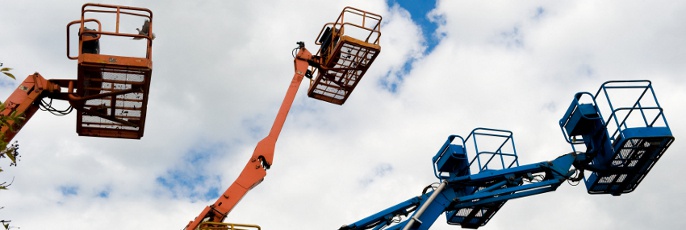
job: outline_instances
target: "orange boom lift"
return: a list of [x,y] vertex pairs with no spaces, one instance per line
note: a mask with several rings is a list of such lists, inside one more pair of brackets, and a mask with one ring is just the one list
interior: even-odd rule
[[261,229],[256,225],[247,225],[223,223],[224,219],[247,192],[262,182],[266,175],[266,171],[273,163],[275,145],[300,84],[305,76],[311,79],[308,96],[313,98],[340,105],[346,101],[380,51],[379,45],[381,16],[368,12],[350,7],[345,7],[335,22],[326,24],[320,32],[315,43],[321,47],[316,54],[312,55],[305,47],[304,42],[298,42],[297,53],[294,57],[295,73],[270,131],[268,135],[258,143],[250,159],[239,176],[233,183],[212,205],[208,206],[192,221],[184,229],[189,230],[201,229],[205,230],[248,229]]
[[[60,115],[67,114],[75,109],[77,113],[77,133],[81,136],[139,139],[143,137],[152,69],[152,41],[154,37],[152,30],[152,11],[142,8],[88,3],[82,6],[81,19],[70,22],[67,26],[67,58],[78,61],[78,72],[77,79],[55,79],[47,80],[38,73],[30,74],[5,102],[4,109],[0,112],[0,116],[23,115],[24,122],[11,121],[0,128],[6,142],[10,142],[17,133],[39,108]],[[101,53],[100,46],[101,42],[105,45],[114,44],[118,41],[127,47],[144,42],[141,48],[144,52],[138,56],[121,56]],[[70,29],[73,25],[78,27],[78,55],[72,57],[70,47]],[[143,26],[136,33],[132,28],[125,32],[121,23],[126,20],[133,22],[143,22]],[[60,111],[52,107],[52,99],[63,100],[69,102],[69,108]]]

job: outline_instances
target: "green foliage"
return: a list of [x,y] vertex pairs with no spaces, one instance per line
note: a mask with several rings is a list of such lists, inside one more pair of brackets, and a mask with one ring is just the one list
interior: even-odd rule
[[[10,227],[10,222],[12,221],[8,220],[0,220],[0,222],[5,229],[5,230],[9,230],[11,226]],[[0,209],[2,209],[5,207],[0,207]]]
[[[19,146],[17,142],[11,144],[4,141],[4,133],[0,133],[0,159],[7,158],[11,161],[9,166],[16,166],[19,156],[18,150]],[[0,127],[9,127],[11,131],[14,126],[9,124],[23,121],[23,117],[19,114],[13,112],[6,116],[0,114]],[[16,79],[9,71],[12,69],[5,67],[0,69],[0,72],[13,79]],[[5,190],[12,183],[2,182],[0,185],[0,190]],[[4,111],[6,105],[0,102],[0,111]],[[2,168],[0,168],[0,172],[3,172]],[[3,65],[0,63],[0,67]]]
[[9,230],[10,228],[10,222],[12,221],[6,220],[0,220],[0,222],[5,229],[5,230]]
[[[16,80],[15,76],[12,73],[8,72],[12,70],[13,69],[6,67],[2,68],[0,68],[0,72],[4,74],[10,78],[14,79]],[[3,65],[3,63],[0,63],[0,67],[4,66]]]
[[[8,147],[8,143],[4,141],[4,133],[0,133],[0,158],[7,158],[11,160],[10,166],[16,166],[18,159],[19,155],[18,150],[19,146],[16,141]],[[21,114],[17,114],[13,112],[7,116],[0,115],[0,127],[6,126],[10,127],[10,131],[13,127],[8,123],[12,122],[21,122],[23,118]],[[3,67],[5,68],[0,68],[0,72],[4,74],[10,78],[15,79],[14,75],[9,72],[12,68]],[[11,228],[10,224],[11,220],[0,220],[0,223],[5,230],[9,230]],[[6,190],[8,186],[12,185],[12,182],[0,182],[0,190]],[[0,112],[5,110],[5,105],[0,100]],[[0,63],[0,67],[2,67],[3,63]],[[3,172],[2,168],[0,168],[0,172]],[[5,207],[0,207],[1,209]]]
[[[0,159],[3,158],[8,158],[11,162],[10,161],[10,166],[16,166],[20,156],[18,151],[19,147],[18,143],[16,141],[8,146],[7,145],[3,140],[1,144],[3,145],[2,149],[3,149],[0,153]],[[1,183],[0,184],[0,190],[4,190],[12,183],[8,184],[5,182]],[[4,171],[2,170],[4,169],[0,168],[0,172]]]
[[7,76],[13,79],[16,79],[13,74],[12,75],[9,71],[13,70],[11,68],[3,67],[5,68],[0,68],[0,72],[1,72]]

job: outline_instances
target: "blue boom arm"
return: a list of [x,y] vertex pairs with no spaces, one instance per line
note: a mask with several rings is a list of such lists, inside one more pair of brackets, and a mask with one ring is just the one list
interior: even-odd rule
[[[674,140],[666,119],[654,93],[651,81],[606,81],[595,94],[584,92],[577,93],[559,123],[566,141],[570,143],[573,151],[553,160],[525,165],[519,165],[511,131],[483,128],[474,129],[466,139],[456,135],[450,135],[433,158],[434,175],[439,179],[438,187],[428,186],[421,195],[410,199],[349,225],[342,226],[339,230],[383,229],[424,230],[429,228],[441,214],[445,213],[448,224],[475,229],[485,225],[508,200],[554,191],[566,180],[577,182],[583,180],[589,194],[609,194],[615,196],[631,192],[636,188]],[[614,100],[611,96],[622,95],[622,100]],[[470,161],[468,155],[474,156]]]
[[[571,152],[554,160],[499,170],[495,170],[443,180],[436,189],[419,196],[410,199],[349,225],[343,226],[339,230],[386,229],[408,229],[419,230],[428,229],[442,213],[446,212],[446,217],[449,224],[457,224],[467,228],[477,228],[485,224],[504,204],[507,200],[539,194],[555,190],[563,182],[573,176],[574,170],[570,171],[572,164],[580,155]],[[411,216],[407,219],[398,223],[400,216],[407,216]]]

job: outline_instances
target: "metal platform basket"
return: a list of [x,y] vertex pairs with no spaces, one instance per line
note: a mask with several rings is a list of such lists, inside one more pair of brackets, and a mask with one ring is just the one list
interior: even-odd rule
[[[152,30],[152,11],[143,8],[88,3],[82,7],[81,19],[70,22],[67,26],[67,58],[78,61],[78,77],[74,87],[69,86],[72,104],[77,111],[77,133],[82,136],[89,136],[140,139],[143,135],[147,110],[147,106],[152,70],[152,41],[154,37]],[[70,28],[74,25],[78,26],[78,56],[70,56]],[[101,45],[106,47],[113,51],[131,50],[135,45],[144,45],[139,49],[134,49],[142,52],[137,55],[103,52]],[[131,28],[124,32],[123,28],[133,26],[135,22],[144,24],[137,32]]]
[[355,88],[379,53],[381,48],[379,45],[381,16],[354,8],[346,7],[334,23],[327,23],[319,34],[316,44],[321,46],[317,54],[321,59],[320,65],[311,69],[313,77],[308,92],[308,96],[317,99],[340,105],[344,103]]

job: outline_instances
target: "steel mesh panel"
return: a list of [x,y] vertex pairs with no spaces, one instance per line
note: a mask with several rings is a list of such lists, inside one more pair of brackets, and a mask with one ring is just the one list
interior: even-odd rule
[[338,104],[342,104],[356,86],[372,62],[379,52],[377,48],[372,48],[343,39],[339,43],[339,47],[330,58],[328,66],[318,71],[318,75],[310,88],[308,96]]
[[448,220],[448,224],[456,225],[460,225],[464,228],[477,228],[486,224],[497,212],[500,208],[504,205],[505,201],[487,205],[483,205],[461,208],[455,211],[451,212],[451,215]]
[[150,72],[143,69],[92,67],[84,67],[81,72],[82,82],[79,92],[83,93],[83,97],[86,98],[77,119],[77,130],[80,135],[118,137],[140,138],[144,123],[147,98],[147,88],[149,85],[149,76]]
[[600,194],[609,193],[617,195],[633,191],[640,183],[669,146],[674,139],[670,137],[658,137],[654,138],[634,138],[626,140],[621,146],[617,153],[611,160],[610,170],[615,170],[615,172],[611,171],[609,173],[597,172],[592,173],[587,182],[590,183],[588,189],[589,193],[596,194]]
[[[464,228],[477,228],[486,224],[499,210],[507,201],[499,201],[485,204],[466,207],[460,208],[456,210],[452,211],[448,214],[448,224],[456,225],[460,225]],[[476,188],[475,192],[481,191],[485,189],[490,186],[480,186]],[[475,203],[481,200],[480,199],[475,199],[467,202]],[[493,181],[486,184],[492,184],[497,182]],[[500,188],[504,188],[507,186],[503,186]]]

